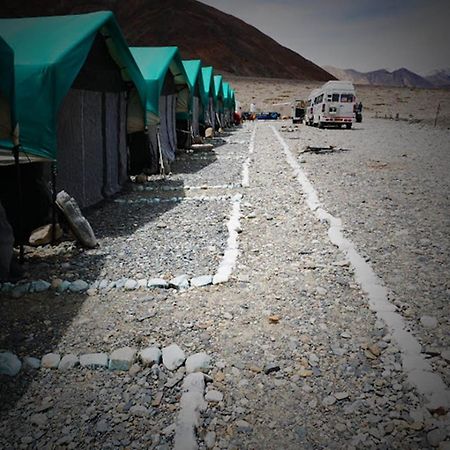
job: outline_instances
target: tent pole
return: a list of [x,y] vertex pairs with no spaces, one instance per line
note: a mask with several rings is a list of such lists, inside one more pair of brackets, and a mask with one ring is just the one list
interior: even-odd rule
[[18,227],[19,245],[20,253],[19,260],[20,264],[24,264],[24,252],[23,235],[22,237],[23,231],[23,197],[21,181],[21,172],[19,158],[19,145],[15,145],[13,148],[13,154],[15,162],[16,170],[16,175],[18,194],[18,210],[19,208]]
[[54,245],[56,241],[56,196],[57,198],[56,189],[56,163],[52,161],[51,166],[51,174],[52,196],[52,245]]

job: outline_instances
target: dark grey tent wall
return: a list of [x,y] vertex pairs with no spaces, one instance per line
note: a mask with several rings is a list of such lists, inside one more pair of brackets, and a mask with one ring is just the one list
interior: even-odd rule
[[174,161],[177,146],[176,133],[176,90],[173,76],[168,70],[159,101],[160,121],[159,134],[160,138],[161,152],[164,160],[169,163]]
[[193,98],[192,109],[192,120],[191,124],[192,128],[192,132],[193,136],[199,136],[199,119],[201,112],[200,105],[201,105],[200,101],[199,96],[195,95]]
[[86,61],[61,107],[58,118],[57,183],[57,190],[65,190],[76,199],[80,207],[91,206],[119,191],[127,176],[126,117],[126,92],[128,88],[121,79],[119,69],[110,56],[102,36],[97,36]]

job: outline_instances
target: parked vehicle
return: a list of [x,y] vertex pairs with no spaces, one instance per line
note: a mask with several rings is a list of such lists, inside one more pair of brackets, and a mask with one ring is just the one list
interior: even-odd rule
[[314,92],[314,99],[312,102],[312,110],[313,108],[312,121],[313,125],[322,128],[326,126],[340,126],[345,125],[349,130],[355,121],[355,90],[353,84],[347,81],[330,81]]
[[280,113],[276,112],[262,112],[258,114],[257,114],[256,118],[259,120],[276,120],[280,118]]
[[295,100],[292,106],[292,124],[301,123],[304,121],[306,109],[306,102],[303,100]]
[[306,105],[305,120],[305,124],[311,126],[313,125],[314,113],[314,100],[318,91],[318,89],[314,89],[309,96]]

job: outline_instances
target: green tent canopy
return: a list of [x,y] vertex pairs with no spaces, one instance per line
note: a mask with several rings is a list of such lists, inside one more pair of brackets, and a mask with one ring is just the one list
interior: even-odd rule
[[15,111],[14,107],[15,101],[14,70],[14,53],[10,46],[2,39],[0,37],[0,148],[1,146],[1,140],[12,141],[13,139],[13,131],[16,127]]
[[225,109],[230,110],[231,108],[231,99],[230,86],[228,82],[223,82],[223,91],[224,107]]
[[188,80],[190,87],[190,89],[193,91],[197,82],[199,86],[200,93],[203,91],[204,87],[201,66],[201,60],[183,60],[182,63],[184,67]]
[[[110,54],[119,67],[123,80],[134,84],[139,94],[143,106],[146,102],[146,86],[138,67],[132,56],[116,20],[110,11],[76,15],[11,19],[0,19],[0,35],[14,51],[15,98],[13,106],[20,129],[19,139],[21,150],[33,155],[53,160],[57,160],[57,117],[59,108],[83,65],[88,55],[97,33],[103,35]],[[12,143],[5,142],[7,147],[11,147]]]
[[185,70],[177,47],[172,46],[170,47],[130,47],[130,51],[135,59],[145,81],[146,87],[146,109],[150,116],[150,123],[154,124],[159,122],[159,100],[164,84],[166,76],[169,70],[173,74],[175,85],[179,87],[189,85],[188,77]]
[[201,100],[204,96],[204,86],[202,73],[201,66],[201,60],[183,60],[182,63],[186,73],[188,80],[190,92],[189,113],[192,113],[193,104],[192,104],[195,91],[197,85],[200,98]]
[[217,108],[219,99],[223,101],[223,79],[222,75],[215,75],[214,78],[214,94],[216,106]]
[[213,67],[209,66],[207,67],[203,67],[202,70],[203,85],[204,87],[203,92],[202,101],[204,108],[207,108],[209,104],[209,97],[214,97],[214,80]]
[[231,103],[232,111],[234,112],[236,109],[236,105],[235,90],[233,89],[231,89]]

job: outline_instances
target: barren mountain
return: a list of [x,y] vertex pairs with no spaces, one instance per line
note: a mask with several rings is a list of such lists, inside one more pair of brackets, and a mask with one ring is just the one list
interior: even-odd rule
[[429,88],[434,86],[430,79],[426,79],[407,69],[403,68],[391,72],[385,69],[368,72],[359,72],[353,69],[340,69],[326,65],[324,69],[333,74],[337,78],[342,80],[346,79],[358,84],[364,84],[401,87],[412,87]]
[[431,82],[434,86],[439,87],[446,88],[450,88],[450,68],[446,69],[438,70],[432,72],[430,75],[426,76],[426,79]]
[[14,2],[3,2],[0,6],[0,17],[15,17],[70,14],[100,10],[110,10],[114,12],[129,44],[136,46],[154,46],[177,45],[184,59],[199,58],[207,65],[212,65],[217,69],[232,74],[247,76],[290,78],[301,80],[317,80],[326,81],[335,78],[320,67],[291,50],[280,45],[274,40],[241,20],[195,0],[88,0],[19,0]]

